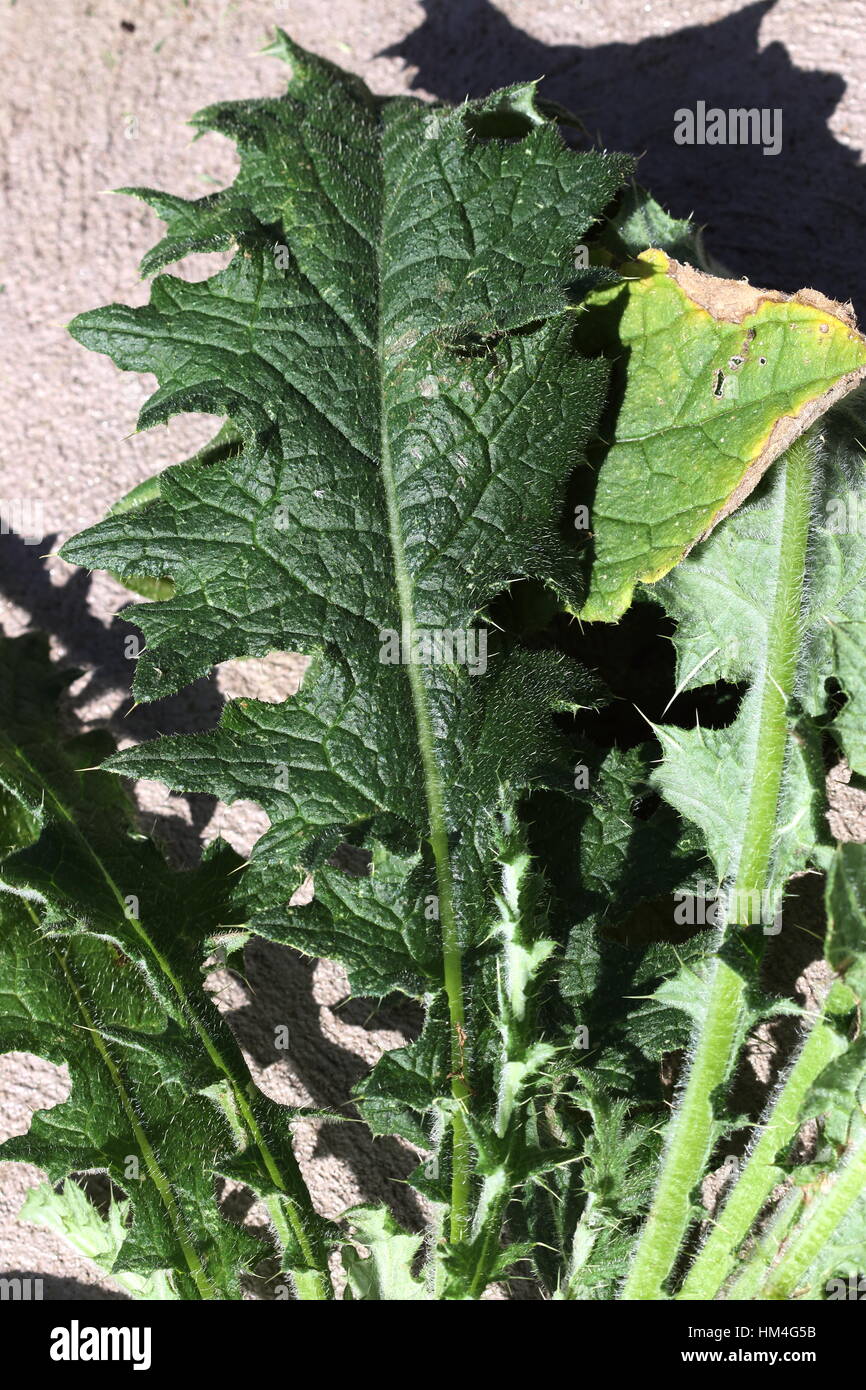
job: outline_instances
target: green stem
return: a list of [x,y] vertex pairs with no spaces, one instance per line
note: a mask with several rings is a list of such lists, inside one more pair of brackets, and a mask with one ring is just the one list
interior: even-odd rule
[[815,1078],[839,1051],[839,1035],[821,1018],[809,1032],[761,1128],[760,1136],[698,1255],[678,1295],[678,1299],[709,1301],[716,1297],[734,1268],[738,1251],[775,1187],[784,1178],[784,1171],[776,1165],[775,1159],[793,1140],[800,1126],[800,1115],[804,1099]]
[[537,936],[532,905],[531,862],[524,836],[507,804],[503,804],[500,852],[502,872],[498,922],[490,934],[498,936],[502,946],[497,994],[500,1053],[494,1133],[507,1149],[496,1165],[485,1174],[474,1215],[471,1234],[474,1268],[469,1279],[469,1296],[478,1299],[490,1281],[501,1247],[503,1225],[526,1143],[525,1120],[521,1099],[530,1079],[550,1055],[543,1045],[532,1040],[536,1036],[533,986],[538,973],[553,949],[553,943]]
[[[435,741],[427,691],[421,667],[410,661],[407,668],[418,740],[430,826],[429,842],[433,853],[437,883],[442,941],[443,975],[450,1022],[451,1090],[455,1105],[451,1118],[452,1142],[452,1178],[449,1237],[453,1243],[462,1240],[467,1230],[471,1184],[471,1146],[464,1113],[470,1093],[464,1066],[465,1020],[463,990],[462,952],[454,903],[444,790],[435,751]],[[401,515],[385,420],[385,403],[382,399],[381,466],[402,631],[401,635],[412,651],[418,629],[412,580],[406,557]]]
[[736,1278],[728,1287],[724,1296],[727,1301],[754,1301],[761,1297],[759,1289],[768,1271],[802,1212],[804,1199],[802,1189],[796,1188],[788,1194],[771,1217],[767,1226],[754,1241],[738,1269]]
[[583,1273],[604,1226],[604,1219],[599,1207],[599,1198],[596,1192],[590,1191],[576,1226],[572,1242],[572,1249],[562,1299],[569,1301],[575,1299],[581,1286]]
[[828,1185],[818,1191],[806,1208],[803,1219],[790,1237],[784,1254],[760,1289],[758,1297],[769,1300],[790,1300],[797,1296],[805,1275],[824,1247],[832,1237],[852,1206],[866,1188],[866,1133],[853,1147],[845,1162]]
[[723,960],[715,961],[706,1017],[697,1042],[686,1086],[671,1122],[668,1145],[654,1199],[621,1297],[627,1300],[656,1300],[666,1298],[663,1287],[675,1260],[691,1218],[693,1191],[705,1169],[712,1145],[715,1117],[710,1096],[726,1080],[736,1049],[743,1004],[742,980]]
[[473,1223],[474,1269],[469,1282],[469,1296],[473,1299],[478,1299],[489,1283],[492,1270],[501,1247],[503,1221],[511,1194],[511,1186],[508,1180],[508,1162],[497,1167],[495,1172],[485,1179],[481,1189]]
[[[800,620],[810,519],[811,448],[804,437],[793,444],[782,462],[784,497],[776,582],[764,662],[757,678],[759,709],[749,799],[745,818],[740,861],[735,870],[733,908],[727,925],[742,925],[743,906],[762,894],[770,877],[780,791],[788,744],[787,704],[795,683],[800,642]],[[669,1276],[690,1223],[693,1196],[711,1153],[714,1131],[713,1093],[726,1081],[736,1055],[744,1012],[744,979],[718,956],[712,965],[706,1013],[693,1044],[692,1060],[686,1084],[669,1126],[667,1146],[656,1191],[621,1297],[628,1300],[664,1300],[664,1285]]]

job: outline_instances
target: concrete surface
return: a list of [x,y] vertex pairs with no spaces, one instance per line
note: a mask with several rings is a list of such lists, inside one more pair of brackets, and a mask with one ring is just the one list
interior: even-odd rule
[[[71,342],[62,327],[76,312],[114,299],[143,302],[135,264],[156,237],[156,220],[140,204],[102,194],[123,183],[151,184],[192,196],[232,178],[232,147],[212,134],[191,146],[186,118],[213,100],[280,92],[281,65],[255,56],[276,22],[313,49],[362,74],[378,90],[459,99],[517,79],[545,76],[545,93],[577,110],[610,147],[643,152],[642,178],[676,214],[697,214],[714,253],[737,273],[786,290],[809,284],[866,310],[866,261],[861,252],[866,177],[859,152],[866,143],[866,88],[860,79],[866,19],[865,0],[691,0],[498,0],[333,0],[328,6],[306,0],[124,0],[12,0],[0,12],[0,163],[3,191],[0,406],[3,429],[1,498],[41,501],[49,544],[25,545],[17,536],[0,536],[0,619],[8,633],[38,626],[50,632],[56,653],[86,671],[69,701],[69,720],[109,724],[121,743],[216,722],[223,695],[245,691],[276,700],[295,687],[303,666],[291,655],[222,669],[184,694],[126,717],[131,669],[123,653],[127,625],[111,621],[126,592],[103,576],[90,577],[40,555],[97,518],[127,489],[209,438],[213,422],[189,417],[148,435],[128,437],[153,382],[124,374]],[[416,1023],[411,1007],[338,1006],[347,993],[340,970],[262,945],[250,952],[248,989],[233,980],[217,982],[261,1084],[278,1098],[336,1104],[380,1049],[400,1043]],[[407,1194],[399,1184],[412,1162],[397,1143],[360,1141],[358,1127],[302,1134],[299,1149],[322,1210],[334,1215],[354,1200]],[[25,1190],[39,1175],[24,1166],[0,1164],[0,1271],[43,1276],[46,1297],[117,1297],[94,1269],[45,1232],[15,1220]],[[266,822],[255,807],[221,808],[211,797],[171,798],[158,786],[144,786],[141,803],[180,861],[193,857],[200,839],[223,833],[240,848],[249,847]],[[673,111],[701,100],[717,105],[782,107],[785,145],[775,158],[753,148],[682,148],[673,143]],[[1,1132],[23,1132],[33,1107],[57,1102],[67,1083],[63,1072],[31,1058],[11,1057],[2,1062]],[[863,839],[863,798],[840,773],[834,825],[839,835]],[[274,1064],[261,1038],[289,1010],[294,1021],[291,1061]]]

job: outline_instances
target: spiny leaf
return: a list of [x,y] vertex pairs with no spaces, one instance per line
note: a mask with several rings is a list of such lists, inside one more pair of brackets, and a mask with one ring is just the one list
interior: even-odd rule
[[635,180],[631,180],[618,199],[614,208],[608,216],[600,241],[618,264],[639,258],[646,248],[661,248],[669,257],[704,270],[711,269],[699,227],[689,219],[675,219],[642,187]]
[[[218,731],[197,738],[163,739],[112,759],[114,770],[260,803],[272,821],[244,876],[244,913],[252,930],[346,963],[354,989],[449,995],[451,1127],[460,1132],[472,1073],[492,1065],[488,931],[495,919],[501,826],[523,792],[556,778],[566,747],[551,714],[598,701],[599,683],[560,656],[523,650],[484,624],[490,603],[519,580],[536,580],[573,608],[582,595],[573,542],[561,524],[568,481],[597,422],[606,390],[607,366],[573,350],[574,305],[586,290],[616,277],[603,267],[575,271],[575,253],[633,166],[628,157],[569,151],[527,84],[456,109],[372,97],[363,84],[298,49],[282,34],[274,49],[293,69],[284,98],[212,106],[195,124],[230,135],[240,147],[240,173],[230,190],[194,202],[136,189],[168,224],[167,236],[145,264],[148,271],[194,251],[238,247],[226,270],[194,285],[162,274],[144,308],[113,305],[75,320],[74,336],[128,370],[155,372],[160,387],[139,418],[143,428],[185,410],[227,415],[243,447],[211,452],[161,474],[157,497],[108,518],[66,546],[65,558],[130,576],[172,579],[174,597],[134,612],[148,640],[135,680],[139,699],[154,699],[205,673],[218,660],[284,649],[314,655],[298,697],[279,706],[246,701],[228,707]],[[370,875],[346,873],[331,861],[341,839],[371,852]],[[304,907],[289,900],[311,870],[316,896]],[[472,1123],[483,1137],[495,1119],[486,1097]],[[455,1184],[468,1160],[455,1138]],[[487,138],[492,125],[514,138]]]
[[432,1139],[423,1125],[423,1119],[432,1112],[436,1102],[447,1094],[450,1057],[448,1018],[442,997],[438,996],[429,1004],[421,1037],[409,1046],[386,1052],[367,1075],[357,1085],[354,1092],[361,1114],[374,1135],[396,1134],[422,1149],[432,1147]]
[[[195,226],[212,246],[215,225],[241,246],[226,272],[194,285],[161,276],[145,309],[112,306],[75,320],[74,334],[129,369],[155,371],[161,388],[143,414],[142,425],[193,407],[226,412],[246,439],[242,453],[221,461],[191,462],[161,475],[158,501],[108,519],[67,546],[67,559],[174,581],[175,598],[135,611],[148,640],[135,680],[139,698],[153,698],[196,677],[220,659],[281,649],[321,652],[296,699],[282,706],[230,706],[219,731],[203,738],[163,741],[114,759],[115,769],[260,802],[273,822],[253,861],[257,928],[357,966],[348,938],[370,933],[370,911],[412,923],[419,943],[432,932],[413,907],[438,890],[430,857],[415,862],[436,802],[434,840],[461,828],[447,871],[440,847],[436,869],[455,883],[457,930],[466,943],[478,937],[489,810],[504,784],[516,790],[538,776],[547,708],[594,698],[590,683],[566,663],[487,649],[477,614],[506,584],[531,575],[575,600],[575,564],[557,529],[566,481],[596,420],[604,392],[604,364],[582,360],[571,348],[573,251],[630,168],[624,157],[573,154],[535,108],[528,87],[454,111],[403,100],[383,102],[280,38],[294,73],[285,99],[215,106],[196,123],[231,134],[240,143],[241,171],[233,188],[194,205],[147,194],[170,225],[165,255],[186,253]],[[329,850],[349,832],[402,849],[406,864],[392,879],[390,908],[374,899],[387,880],[338,883],[322,866]],[[519,114],[527,133],[518,141],[481,140],[471,134],[476,117],[508,109]],[[299,864],[320,869],[318,904],[281,925]],[[444,633],[468,643],[478,660],[423,666],[425,634]],[[421,986],[417,970],[382,958],[379,979],[361,971],[358,986],[369,991]]]
[[349,1296],[356,1300],[391,1301],[411,1301],[426,1300],[429,1296],[424,1284],[412,1274],[412,1266],[423,1240],[423,1236],[410,1234],[402,1230],[386,1208],[359,1205],[345,1213],[353,1237],[370,1252],[363,1257],[352,1244],[343,1244],[342,1259],[347,1272]]
[[830,1061],[814,1082],[803,1106],[803,1119],[821,1117],[823,1135],[831,1147],[831,1166],[847,1146],[866,1118],[866,1047],[859,1031],[859,1020],[866,993],[866,845],[847,843],[837,847],[829,868],[826,893],[828,926],[825,948],[827,960],[839,977],[829,997],[828,1006],[841,1030],[854,1021],[853,1035],[847,1038],[844,1050]]
[[[779,587],[783,538],[790,521],[782,475],[770,479],[752,501],[651,591],[676,621],[677,685],[692,689],[720,681],[751,682],[733,725],[719,729],[682,729],[669,725],[658,729],[665,755],[655,781],[668,800],[702,829],[720,884],[731,881],[744,852],[746,809],[758,778],[756,739],[769,678],[770,644]],[[849,655],[866,611],[866,536],[855,527],[839,528],[836,501],[846,499],[855,510],[866,503],[866,466],[847,408],[829,414],[821,437],[809,443],[811,480],[808,484],[808,581],[802,585],[802,607],[793,636],[793,662],[782,692],[788,729],[785,765],[775,815],[772,871],[761,907],[763,925],[772,932],[782,886],[791,873],[812,862],[825,863],[829,838],[824,817],[825,793],[818,734],[823,726],[833,733],[855,769],[862,770],[858,733],[866,711],[858,668]],[[847,697],[838,715],[828,701],[828,687],[835,681]]]
[[844,982],[848,993],[840,1002],[849,1009],[859,1007],[866,997],[866,862],[866,852],[860,845],[849,843],[837,847],[828,876],[826,901],[828,922],[825,953],[828,963]]
[[583,749],[589,791],[579,802],[554,793],[542,793],[531,799],[532,845],[555,893],[550,915],[566,948],[556,964],[557,987],[564,1013],[547,1003],[545,1023],[563,1037],[570,1066],[591,1071],[599,1084],[637,1099],[660,1101],[658,1064],[663,1054],[684,1045],[688,1034],[676,1010],[654,996],[663,979],[682,967],[687,971],[707,949],[708,932],[695,933],[676,925],[676,900],[689,901],[708,871],[698,835],[663,803],[647,816],[653,749],[648,744],[628,751]]
[[592,1118],[586,1141],[584,1161],[578,1171],[582,1205],[576,1222],[574,1201],[567,1201],[567,1192],[559,1193],[561,1208],[557,1222],[564,1274],[554,1296],[561,1299],[576,1300],[611,1299],[623,1276],[631,1247],[636,1221],[647,1205],[660,1148],[658,1126],[648,1117],[632,1115],[628,1100],[609,1097],[595,1079],[587,1079],[573,1099]]
[[156,848],[136,831],[120,782],[106,773],[77,771],[92,761],[92,739],[62,743],[49,702],[62,684],[49,666],[45,639],[28,636],[0,643],[0,784],[32,805],[32,786],[42,790],[25,847],[8,846],[0,870],[2,1013],[0,1028],[3,1049],[27,1051],[69,1066],[73,1085],[68,1100],[34,1116],[28,1134],[7,1141],[3,1156],[35,1162],[56,1182],[79,1170],[103,1169],[128,1196],[131,1224],[115,1257],[118,1270],[147,1277],[163,1271],[183,1298],[240,1297],[240,1278],[269,1248],[222,1217],[216,1198],[216,1176],[240,1149],[254,1169],[265,1171],[293,1207],[290,1228],[300,1233],[293,1271],[300,1287],[323,1283],[325,1228],[309,1204],[292,1151],[288,1114],[253,1090],[239,1048],[205,995],[199,963],[202,932],[231,920],[229,893],[239,857],[224,847],[215,846],[198,871],[172,874]]
[[95,1263],[135,1296],[144,1299],[172,1300],[179,1296],[169,1279],[162,1271],[147,1276],[125,1272],[117,1264],[127,1233],[131,1202],[110,1193],[106,1212],[104,1217],[76,1181],[67,1178],[57,1190],[48,1182],[30,1188],[18,1214],[18,1219],[49,1228],[71,1243],[84,1256]]

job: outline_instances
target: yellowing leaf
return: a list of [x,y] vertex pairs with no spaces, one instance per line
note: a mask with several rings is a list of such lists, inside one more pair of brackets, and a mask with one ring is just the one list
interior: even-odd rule
[[866,376],[866,340],[858,333],[851,310],[808,288],[793,296],[707,275],[652,248],[622,268],[624,282],[589,295],[577,335],[597,344],[599,332],[620,373],[619,408],[600,468],[590,522],[594,550],[589,594],[581,615],[588,620],[614,621],[627,609],[636,582],[658,580],[748,496],[767,469],[805,429]]

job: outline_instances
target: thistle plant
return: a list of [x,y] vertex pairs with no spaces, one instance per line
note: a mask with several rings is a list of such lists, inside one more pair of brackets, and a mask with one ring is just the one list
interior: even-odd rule
[[[159,382],[138,421],[143,430],[186,411],[224,417],[212,444],[143,485],[62,550],[68,562],[109,570],[145,599],[127,610],[146,637],[133,688],[140,703],[175,693],[222,661],[290,650],[310,658],[299,693],[284,702],[230,701],[217,728],[112,752],[102,737],[65,741],[55,715],[64,684],[37,637],[5,642],[0,690],[2,1045],[69,1063],[71,1096],[3,1150],[48,1171],[27,1212],[62,1228],[141,1298],[236,1299],[266,1258],[296,1299],[472,1300],[516,1274],[555,1300],[821,1297],[864,1258],[863,1051],[858,1034],[866,952],[862,847],[833,845],[825,816],[828,749],[866,773],[863,728],[866,540],[834,522],[839,498],[866,498],[858,388],[866,372],[866,347],[849,310],[810,290],[791,296],[708,275],[695,229],[668,217],[633,180],[633,158],[568,143],[568,118],[526,83],[456,108],[384,97],[278,34],[270,50],[291,68],[284,97],[212,105],[194,123],[236,141],[241,165],[232,187],[196,200],[132,187],[167,226],[141,270],[155,276],[148,305],[87,311],[70,325],[77,341]],[[323,1218],[294,1152],[291,1127],[300,1117],[333,1124],[350,1115],[278,1107],[254,1087],[237,1043],[202,989],[202,964],[218,943],[236,964],[253,936],[341,962],[353,994],[379,1000],[397,991],[423,1004],[421,1035],[382,1057],[345,1100],[374,1135],[394,1136],[418,1156],[411,1183],[424,1200],[426,1228],[407,1231],[384,1204]],[[119,775],[260,805],[271,823],[246,862],[218,844],[191,873],[174,872],[141,832]],[[805,871],[825,874],[829,925],[821,996],[806,1007],[766,989],[762,962]],[[624,739],[599,644],[616,647],[638,704],[640,675],[623,633],[648,630],[665,614],[677,662],[666,713]],[[760,1116],[742,1116],[730,1099],[739,1057],[758,1023],[792,1015],[800,1035]],[[267,1238],[234,1226],[218,1195],[221,1178],[242,1182],[264,1202]],[[700,1194],[732,1135],[750,1132],[736,1179],[710,1215]],[[164,271],[187,255],[229,251],[226,269],[191,284]],[[72,1176],[99,1169],[112,1179],[107,1214],[90,1206]],[[679,1050],[687,1057],[671,1107],[664,1074]],[[683,931],[673,905],[702,900],[703,917]],[[695,692],[710,721],[671,722]]]

